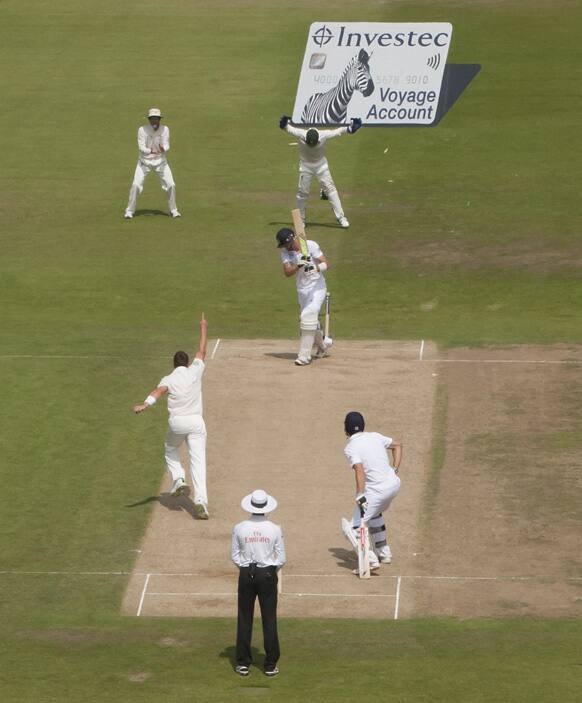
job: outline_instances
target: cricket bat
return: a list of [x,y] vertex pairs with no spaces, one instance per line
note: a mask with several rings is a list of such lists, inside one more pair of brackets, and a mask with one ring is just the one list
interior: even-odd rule
[[291,212],[292,216],[294,232],[299,241],[301,253],[304,256],[309,256],[309,252],[305,235],[305,227],[299,209],[293,209]]
[[324,334],[324,338],[326,341],[329,337],[330,319],[330,293],[327,293],[325,300],[325,313]]
[[278,580],[277,587],[277,591],[278,595],[281,595],[283,591],[283,574],[282,569],[280,569],[277,574]]
[[358,575],[360,579],[366,579],[370,578],[369,547],[369,532],[367,527],[361,522],[358,531]]

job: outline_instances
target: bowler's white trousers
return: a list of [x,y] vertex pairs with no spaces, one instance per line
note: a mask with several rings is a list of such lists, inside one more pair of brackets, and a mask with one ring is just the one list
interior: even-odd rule
[[345,216],[342,207],[339,195],[330,172],[327,160],[328,159],[324,158],[316,162],[312,163],[306,161],[300,160],[298,189],[296,197],[297,208],[300,210],[302,218],[305,220],[305,215],[306,205],[309,195],[312,180],[315,176],[326,193],[334,213],[337,219]]
[[378,557],[383,558],[392,556],[390,548],[386,542],[383,546],[375,546],[376,535],[385,543],[385,531],[384,522],[380,515],[388,508],[400,489],[400,480],[397,475],[389,482],[372,486],[365,485],[365,494],[368,505],[363,518],[360,515],[359,506],[355,506],[351,525],[356,529],[360,526],[361,519],[369,529],[371,545],[370,559],[371,563],[378,563]]
[[194,502],[208,504],[206,481],[206,439],[207,435],[204,421],[201,415],[170,416],[168,429],[165,441],[165,458],[168,470],[171,475],[173,481],[179,478],[185,479],[185,472],[180,460],[179,448],[185,440],[188,448],[190,469],[194,494]]
[[169,207],[170,211],[177,209],[176,200],[176,186],[174,181],[172,172],[168,163],[165,159],[159,162],[150,163],[140,159],[137,164],[129,194],[129,198],[126,211],[134,213],[136,208],[137,197],[143,190],[143,185],[146,177],[152,170],[158,175],[162,188],[167,194]]

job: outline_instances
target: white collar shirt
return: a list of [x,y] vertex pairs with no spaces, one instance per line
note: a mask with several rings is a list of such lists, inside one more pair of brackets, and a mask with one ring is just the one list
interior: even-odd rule
[[251,515],[248,519],[241,522],[235,526],[232,534],[231,559],[239,567],[246,567],[253,563],[260,567],[275,566],[280,569],[286,562],[285,549],[281,527],[269,521],[265,515]]
[[347,133],[348,127],[340,127],[335,129],[321,130],[318,129],[319,135],[318,145],[312,146],[307,145],[305,138],[308,130],[295,127],[288,124],[285,130],[290,134],[299,140],[299,153],[301,161],[311,164],[315,164],[325,159],[325,145],[328,140],[342,135]]
[[202,394],[202,377],[204,373],[205,365],[201,359],[195,359],[189,367],[179,366],[160,380],[158,387],[168,387],[167,405],[170,418],[180,416],[202,415],[203,411]]
[[357,464],[362,464],[364,470],[366,485],[366,489],[399,481],[388,459],[387,449],[392,445],[393,439],[376,432],[358,432],[350,437],[345,447],[344,452],[351,468]]

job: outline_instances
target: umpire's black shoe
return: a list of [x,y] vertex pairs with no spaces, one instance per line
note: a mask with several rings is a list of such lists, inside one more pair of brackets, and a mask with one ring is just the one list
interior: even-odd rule
[[243,665],[239,665],[235,667],[235,672],[241,676],[245,677],[249,675],[250,671],[249,666]]
[[271,667],[265,668],[264,672],[266,676],[271,677],[277,676],[279,674],[279,670],[277,666],[275,666]]

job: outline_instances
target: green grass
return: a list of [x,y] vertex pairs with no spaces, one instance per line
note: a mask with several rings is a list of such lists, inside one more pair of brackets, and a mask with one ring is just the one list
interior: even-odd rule
[[[0,354],[115,356],[102,359],[2,359],[0,571],[128,571],[149,514],[149,507],[127,508],[137,497],[155,492],[161,472],[159,415],[136,424],[128,408],[165,369],[165,358],[178,347],[192,348],[196,317],[205,309],[212,334],[223,337],[293,337],[297,312],[292,284],[281,276],[273,234],[289,217],[296,180],[296,155],[276,126],[280,114],[291,111],[307,26],[313,19],[448,20],[456,27],[449,62],[483,64],[482,71],[437,129],[364,130],[329,146],[330,163],[353,228],[346,232],[313,225],[309,234],[321,243],[332,264],[328,279],[334,300],[334,336],[341,338],[427,338],[444,344],[581,341],[579,162],[574,151],[579,139],[581,48],[573,39],[582,24],[582,8],[571,2],[432,3],[293,2],[190,2],[186,0],[0,1],[1,88],[5,131],[0,176]],[[1,697],[8,701],[115,700],[242,700],[272,690],[279,700],[350,700],[361,690],[395,701],[573,701],[579,674],[580,625],[573,622],[451,623],[284,622],[284,674],[279,681],[234,681],[221,652],[233,642],[232,621],[136,621],[118,616],[123,577],[0,577]],[[172,130],[171,164],[177,181],[181,221],[156,216],[121,220],[136,156],[135,133],[147,106],[160,105]],[[165,200],[154,180],[148,180],[139,208],[165,208]],[[309,211],[312,222],[332,222],[328,206],[314,200]],[[190,642],[172,652],[155,644],[164,635]],[[144,684],[127,682],[128,673],[152,672]]]

